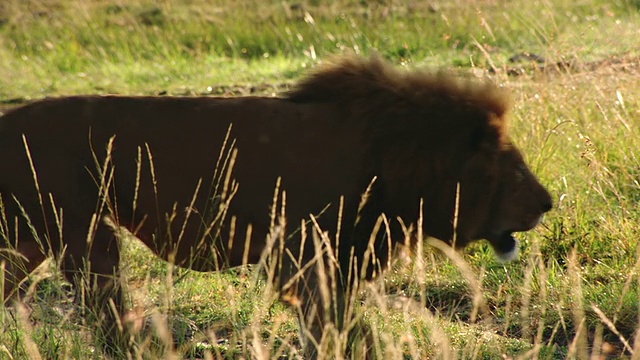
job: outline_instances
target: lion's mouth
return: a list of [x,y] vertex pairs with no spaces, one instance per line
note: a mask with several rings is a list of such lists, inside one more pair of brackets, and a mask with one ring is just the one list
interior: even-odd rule
[[507,231],[495,236],[486,237],[490,243],[498,260],[505,262],[513,261],[517,257],[519,250],[519,242],[513,235],[513,231]]
[[512,235],[517,232],[523,232],[528,231],[536,227],[541,222],[543,215],[541,214],[526,221],[519,227],[496,233],[495,235],[485,237],[490,243],[498,259],[498,260],[506,262],[513,260],[517,257],[519,250],[519,241]]

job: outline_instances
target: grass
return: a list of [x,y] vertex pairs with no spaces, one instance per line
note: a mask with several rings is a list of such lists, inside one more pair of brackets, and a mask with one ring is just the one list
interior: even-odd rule
[[88,93],[210,93],[209,88],[228,83],[247,85],[285,82],[297,77],[309,66],[330,54],[347,50],[365,54],[375,50],[397,62],[413,62],[435,66],[487,66],[487,53],[496,66],[504,65],[510,57],[522,51],[538,54],[553,62],[563,59],[589,60],[636,52],[634,19],[638,10],[625,2],[600,2],[544,1],[537,4],[521,1],[500,5],[489,2],[452,1],[440,4],[383,2],[368,5],[354,1],[296,3],[243,1],[231,6],[225,2],[207,1],[160,2],[139,0],[135,2],[36,0],[27,2],[9,1],[0,8],[0,70],[4,75],[0,81],[0,98],[38,97],[55,94]]
[[[500,357],[556,359],[573,358],[638,358],[639,281],[640,195],[640,116],[639,3],[635,1],[488,1],[412,2],[386,1],[286,2],[180,0],[176,1],[9,0],[0,4],[0,101],[5,107],[45,96],[90,93],[215,95],[273,94],[283,90],[310,67],[334,54],[349,51],[365,55],[375,51],[391,61],[409,67],[451,68],[495,81],[512,93],[511,132],[534,170],[553,195],[557,205],[537,230],[519,236],[524,248],[518,260],[508,264],[497,263],[483,242],[463,251],[464,265],[427,246],[421,263],[400,258],[387,275],[364,288],[357,314],[374,334],[377,356],[384,358],[495,358]],[[123,254],[133,305],[157,314],[151,327],[157,334],[170,323],[177,329],[175,346],[159,334],[140,356],[215,357],[296,357],[300,348],[294,313],[275,299],[262,278],[253,276],[252,268],[200,275],[171,267],[153,258],[132,239]],[[55,277],[42,280],[28,308],[0,309],[0,358],[96,358],[91,331],[69,301],[69,287]],[[527,62],[510,63],[509,58],[522,52],[540,55],[542,72]],[[558,72],[559,63],[573,66]],[[507,75],[516,68],[521,76]]]

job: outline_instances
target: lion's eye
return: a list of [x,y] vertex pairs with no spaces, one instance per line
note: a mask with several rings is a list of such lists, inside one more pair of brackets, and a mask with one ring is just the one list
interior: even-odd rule
[[526,178],[527,174],[527,169],[525,165],[521,164],[515,170],[515,180],[519,182],[523,181]]

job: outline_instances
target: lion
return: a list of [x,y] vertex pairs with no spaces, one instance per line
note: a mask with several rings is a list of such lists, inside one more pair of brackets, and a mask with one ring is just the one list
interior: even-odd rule
[[[119,312],[125,310],[113,276],[119,268],[118,229],[126,227],[157,255],[180,266],[199,271],[215,271],[248,264],[275,263],[272,280],[285,300],[297,307],[312,349],[322,342],[327,328],[342,329],[349,296],[362,280],[370,280],[386,268],[395,244],[420,241],[419,234],[441,239],[459,250],[475,240],[486,239],[499,258],[508,260],[516,256],[518,245],[513,233],[531,230],[552,207],[552,197],[534,176],[507,134],[507,96],[493,85],[464,80],[446,74],[396,69],[377,57],[366,59],[349,56],[318,68],[281,97],[175,97],[77,96],[45,99],[8,112],[0,120],[0,185],[3,213],[1,231],[6,251],[0,251],[6,263],[5,297],[48,255],[57,256],[67,279],[77,284],[90,273],[91,289],[86,299],[103,311],[106,323],[115,321],[105,299],[113,299]],[[338,294],[329,300],[317,289],[328,284]]]

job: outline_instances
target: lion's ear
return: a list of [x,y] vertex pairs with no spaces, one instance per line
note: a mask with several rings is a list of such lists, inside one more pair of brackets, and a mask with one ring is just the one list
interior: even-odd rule
[[501,148],[508,142],[507,133],[507,123],[505,118],[494,113],[489,113],[485,121],[471,133],[471,144],[473,149],[482,150],[496,150]]

